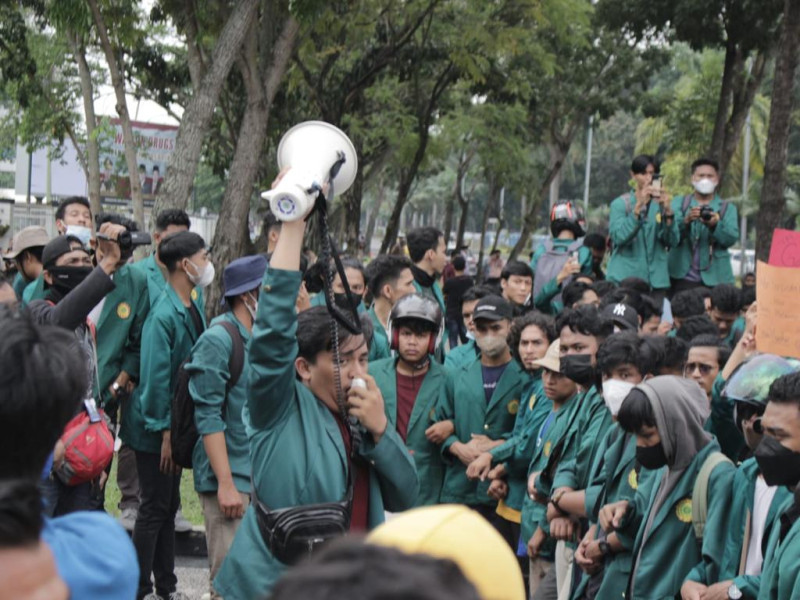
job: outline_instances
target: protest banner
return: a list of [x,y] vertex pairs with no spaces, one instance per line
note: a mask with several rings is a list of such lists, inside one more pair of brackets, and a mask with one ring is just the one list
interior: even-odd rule
[[800,297],[800,268],[791,268],[775,266],[759,261],[756,273],[758,306],[758,320],[756,330],[757,347],[760,352],[776,354],[787,357],[800,358],[800,312],[797,307],[798,297]]
[[800,268],[800,232],[782,229],[776,229],[773,234],[769,259],[769,264],[774,266]]

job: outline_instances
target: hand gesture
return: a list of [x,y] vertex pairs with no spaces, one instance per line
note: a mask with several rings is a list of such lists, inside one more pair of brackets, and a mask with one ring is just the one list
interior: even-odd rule
[[571,276],[575,275],[580,272],[581,266],[577,259],[570,257],[564,265],[559,273],[556,278],[558,284],[561,285],[565,280]]
[[244,513],[244,506],[241,495],[235,487],[232,481],[225,483],[220,483],[218,488],[217,497],[220,510],[227,519],[237,519],[242,517]]
[[622,520],[627,512],[629,506],[629,502],[624,500],[615,503],[604,505],[600,511],[598,521],[603,530],[609,533],[620,527]]
[[705,585],[687,579],[682,586],[680,592],[682,600],[702,600],[704,597],[704,593],[707,588]]
[[547,534],[538,526],[533,535],[527,543],[527,550],[529,557],[536,558],[547,538]]
[[495,500],[499,501],[505,499],[507,495],[509,490],[508,485],[506,481],[502,479],[493,479],[487,491],[487,495]]
[[493,458],[491,454],[487,452],[481,454],[478,458],[469,465],[466,473],[468,478],[473,480],[477,479],[484,481],[491,470],[492,458]]
[[575,525],[571,519],[566,517],[559,517],[550,522],[550,529],[551,537],[558,540],[568,541],[572,539],[575,533]]
[[450,420],[445,420],[433,424],[426,429],[425,434],[429,442],[440,445],[454,433],[454,423]]
[[121,258],[121,250],[118,241],[119,235],[127,231],[124,226],[106,222],[101,225],[98,233],[97,244],[98,249],[102,254],[102,259],[98,265],[109,275],[115,271]]
[[684,221],[687,225],[700,218],[700,207],[695,205],[686,215]]
[[454,442],[450,447],[450,452],[466,466],[468,466],[480,456],[481,452],[472,446],[458,442]]

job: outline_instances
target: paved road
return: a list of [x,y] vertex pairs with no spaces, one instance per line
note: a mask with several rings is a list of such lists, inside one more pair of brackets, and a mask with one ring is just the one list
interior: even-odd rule
[[176,559],[176,574],[178,578],[178,590],[188,595],[191,600],[201,600],[203,594],[207,593],[209,589],[208,579],[209,575],[207,558],[195,558],[178,556]]

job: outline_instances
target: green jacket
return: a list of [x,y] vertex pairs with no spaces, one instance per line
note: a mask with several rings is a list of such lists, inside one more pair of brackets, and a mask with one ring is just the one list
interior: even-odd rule
[[390,343],[385,329],[375,312],[374,306],[367,311],[373,326],[373,334],[372,341],[369,352],[369,360],[370,362],[391,357]]
[[[153,453],[160,453],[163,431],[170,428],[171,404],[175,388],[177,371],[183,361],[189,357],[193,346],[199,337],[189,312],[171,286],[166,286],[162,295],[152,308],[144,326],[141,345],[140,385],[136,388],[131,398],[123,407],[122,428],[120,434],[123,440],[135,450]],[[205,320],[199,306],[195,304],[205,325]]]
[[27,282],[19,271],[15,275],[13,280],[12,287],[19,302],[23,301],[23,294],[27,284]]
[[[160,268],[155,259],[155,252],[148,257],[131,265],[133,268],[138,270],[145,274],[147,278],[150,303],[151,309],[159,299],[166,285],[166,280]],[[202,291],[196,288],[192,290],[192,299],[199,308],[202,315],[205,311],[204,298]]]
[[106,296],[96,327],[98,370],[101,404],[106,406],[106,413],[115,414],[117,404],[109,389],[121,371],[127,372],[134,381],[139,379],[142,333],[150,308],[147,291],[147,284],[143,275],[133,269],[129,265],[125,265],[112,276],[116,288]]
[[[740,572],[742,552],[747,552],[747,548],[743,548],[745,540],[747,521],[753,512],[756,481],[760,472],[755,458],[750,458],[739,466],[734,476],[731,494],[730,516],[725,536],[725,546],[718,581],[732,580],[743,593],[745,598],[754,599],[758,596],[761,576],[746,575]],[[769,508],[763,535],[763,540],[769,540],[774,525],[779,524],[778,517],[784,505],[791,501],[792,495],[786,487],[778,487]],[[717,581],[706,581],[704,569],[696,567],[686,578],[709,586]]]
[[668,264],[669,250],[677,245],[679,241],[678,227],[676,223],[677,217],[669,225],[662,217],[662,212],[658,203],[654,201],[649,202],[646,216],[642,219],[636,217],[633,211],[636,202],[634,191],[614,199],[610,205],[609,234],[613,245],[607,271],[607,278],[617,283],[628,277],[637,277],[646,281],[655,289],[664,289],[670,287]]
[[[559,314],[563,309],[563,303],[554,299],[562,292],[562,287],[554,277],[544,285],[533,299],[534,307],[540,311],[549,314]],[[582,245],[578,250],[578,259],[581,268],[579,273],[587,275],[592,274],[592,257],[591,250]],[[565,239],[553,238],[553,250],[567,252],[570,245],[574,243],[575,239]],[[535,277],[537,265],[542,255],[547,251],[544,244],[540,244],[534,252],[530,265]]]
[[450,371],[458,370],[465,365],[470,363],[476,359],[480,353],[474,340],[470,339],[466,343],[455,347],[448,352],[445,359],[445,367]]
[[450,372],[447,394],[443,398],[436,411],[436,421],[452,420],[456,431],[440,446],[446,464],[444,483],[440,499],[440,503],[458,503],[470,505],[495,505],[495,501],[487,495],[489,481],[480,482],[469,480],[466,475],[466,466],[448,451],[454,442],[469,443],[472,434],[483,434],[494,440],[510,438],[527,376],[517,362],[512,359],[503,373],[487,406],[483,385],[482,366],[480,360],[476,359],[469,364]]
[[[291,506],[340,501],[345,495],[349,463],[341,433],[333,413],[304,385],[296,379],[294,361],[298,354],[295,304],[302,277],[300,271],[287,271],[269,268],[265,274],[249,351],[249,394],[242,414],[249,440],[253,480],[260,501],[272,510]],[[401,439],[393,428],[388,428],[377,445],[369,434],[363,434],[359,453],[369,464],[369,526],[374,528],[384,520],[384,511],[404,511],[415,504],[419,486],[413,461]],[[247,510],[228,554],[214,583],[215,590],[227,600],[249,600],[266,597],[287,567],[272,556],[258,529],[255,508],[252,503]]]
[[726,383],[721,373],[716,376],[712,389],[711,414],[703,428],[716,437],[723,453],[736,464],[745,448],[745,441],[743,435],[736,426],[734,420],[734,403],[721,396]]
[[[722,221],[712,230],[699,219],[686,226],[684,220],[686,215],[693,207],[699,204],[694,196],[686,211],[682,211],[683,197],[673,198],[672,207],[679,230],[680,242],[670,250],[669,261],[669,273],[671,278],[680,280],[685,278],[691,267],[694,247],[699,247],[700,273],[703,284],[709,287],[722,283],[734,283],[728,248],[739,241],[739,222],[737,209],[733,203],[729,203]],[[716,194],[710,205],[718,214],[723,202]],[[711,246],[711,259],[709,255],[709,246]]]
[[21,302],[25,306],[36,300],[40,300],[45,298],[47,291],[45,288],[44,275],[42,273],[34,280],[26,284],[22,294]]
[[[774,526],[770,536],[761,576],[761,584],[759,589],[758,600],[783,600],[800,598],[800,519],[797,519],[799,509],[792,497],[783,505],[779,519]],[[786,532],[781,536],[781,531],[785,526]],[[789,524],[793,518],[793,524]]]
[[[551,411],[535,435],[535,444],[528,471],[528,476],[537,472],[541,472],[547,467],[553,450],[557,448],[577,410],[580,406],[579,395],[576,394],[557,411]],[[523,502],[521,517],[521,541],[527,543],[539,526],[549,534],[549,525],[546,518],[546,505],[537,503],[526,492]],[[552,560],[556,542],[550,538],[539,553],[542,558]],[[540,489],[541,475],[537,480],[537,489]],[[549,497],[550,493],[549,488],[543,494]]]
[[[235,487],[240,492],[249,494],[251,473],[248,441],[242,416],[248,389],[248,360],[247,345],[251,336],[247,330],[230,311],[216,317],[200,337],[192,350],[190,360],[184,368],[190,373],[189,390],[195,405],[195,422],[200,436],[192,455],[195,490],[201,493],[218,491],[218,481],[211,467],[203,441],[203,436],[224,431],[228,459]],[[227,322],[235,325],[245,347],[244,360],[241,374],[235,385],[227,393],[228,383],[231,377],[230,362],[234,343],[226,329],[215,324]]]
[[710,475],[708,486],[707,517],[702,545],[698,543],[692,524],[692,494],[699,471],[710,454],[719,451],[719,446],[714,439],[705,445],[681,474],[675,485],[663,501],[654,518],[646,542],[643,538],[650,512],[662,483],[661,479],[654,482],[648,494],[638,491],[621,527],[623,531],[631,524],[638,524],[633,551],[634,564],[632,597],[644,600],[665,600],[674,598],[689,573],[702,570],[708,581],[718,581],[725,543],[725,533],[730,512],[731,492],[735,468],[730,462],[718,464]]
[[504,463],[506,467],[509,492],[503,503],[516,512],[522,511],[523,501],[527,493],[527,478],[529,465],[536,445],[538,432],[552,409],[552,403],[544,394],[541,372],[537,370],[527,384],[521,398],[512,433],[505,443],[491,450],[494,464]]
[[[419,493],[415,506],[433,505],[438,503],[444,475],[444,464],[438,446],[428,441],[424,432],[433,422],[436,406],[446,392],[447,375],[445,367],[432,360],[419,390],[409,420],[405,444],[414,460],[419,480]],[[397,387],[396,368],[397,358],[388,358],[370,363],[369,372],[374,378],[383,395],[386,413],[391,427],[396,429],[397,417]]]

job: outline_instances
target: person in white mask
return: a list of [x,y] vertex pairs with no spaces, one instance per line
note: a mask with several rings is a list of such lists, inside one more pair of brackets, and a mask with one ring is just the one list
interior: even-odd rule
[[672,207],[680,234],[680,242],[671,249],[668,262],[673,294],[683,290],[703,286],[712,287],[722,283],[734,283],[728,248],[739,240],[739,220],[736,206],[719,198],[719,167],[715,160],[701,158],[692,163],[692,176],[693,194],[673,199]]
[[627,579],[625,575],[630,568],[631,554],[625,543],[614,534],[607,536],[598,533],[597,522],[599,510],[603,505],[634,493],[639,485],[639,469],[636,463],[636,440],[634,435],[626,434],[616,424],[616,417],[623,402],[633,387],[657,372],[658,362],[656,347],[648,338],[638,337],[633,330],[612,335],[600,345],[597,355],[597,367],[602,379],[602,397],[615,422],[603,438],[597,440],[600,448],[589,479],[589,484],[585,490],[567,492],[559,496],[556,508],[576,519],[587,519],[590,525],[575,553],[575,568],[584,570],[579,583],[573,591],[573,598],[608,598],[621,597]]

